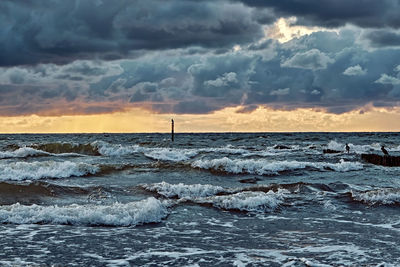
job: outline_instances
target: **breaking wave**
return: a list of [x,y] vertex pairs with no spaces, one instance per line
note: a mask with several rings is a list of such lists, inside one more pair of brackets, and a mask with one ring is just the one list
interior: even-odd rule
[[291,153],[277,150],[273,147],[269,147],[264,150],[256,150],[241,148],[236,148],[231,145],[220,147],[196,148],[180,148],[158,147],[146,147],[136,144],[132,145],[114,144],[99,140],[91,143],[84,144],[74,143],[57,143],[33,144],[26,147],[19,147],[15,145],[16,150],[0,152],[0,159],[5,158],[21,158],[35,156],[80,156],[84,155],[93,156],[121,157],[140,153],[151,159],[160,161],[183,162],[191,159],[202,153],[212,153],[232,155],[237,155],[243,157],[256,156],[261,157],[272,156]]
[[176,184],[171,184],[164,182],[159,183],[141,185],[141,187],[149,191],[154,192],[166,197],[170,198],[174,197],[181,198],[190,198],[205,197],[214,195],[218,193],[226,191],[223,187],[218,186],[197,184],[191,185],[187,185],[182,183]]
[[141,185],[141,187],[151,192],[156,192],[156,193],[169,198],[177,198],[181,201],[191,201],[191,202],[203,205],[210,205],[217,208],[228,210],[249,211],[247,212],[260,211],[273,211],[282,203],[286,194],[291,194],[288,190],[281,188],[266,187],[252,188],[230,189],[207,184],[205,185],[200,184],[188,185],[180,183],[178,184],[171,184],[164,182],[146,185]]
[[201,153],[214,153],[234,155],[239,155],[244,157],[253,156],[271,156],[279,154],[286,154],[290,152],[275,151],[274,147],[269,147],[264,150],[250,150],[242,148],[236,148],[231,145],[220,147],[199,148],[195,149],[187,148],[150,147],[146,147],[136,144],[132,145],[114,144],[99,140],[91,143],[84,144],[74,143],[59,143],[33,144],[26,147],[20,147],[16,146],[17,149],[13,151],[0,152],[0,158],[28,157],[31,156],[79,156],[83,155],[94,156],[125,156],[138,153],[142,153],[147,157],[156,160],[179,162],[188,160],[196,156]]
[[268,191],[267,193],[263,192],[253,192],[250,191],[246,192],[241,192],[233,194],[220,196],[215,196],[203,198],[199,198],[194,201],[200,203],[210,203],[215,207],[227,210],[252,211],[273,211],[283,202],[284,198],[284,193],[278,192]]
[[145,156],[156,160],[161,160],[177,162],[181,161],[185,161],[191,158],[196,156],[198,153],[198,151],[191,149],[181,149],[161,148],[152,148],[154,149],[149,149],[143,153]]
[[51,155],[51,153],[50,153],[32,148],[30,147],[22,147],[20,148],[19,148],[14,151],[8,151],[0,152],[0,159],[11,158],[23,158],[33,156],[40,156]]
[[355,201],[361,202],[370,205],[396,205],[400,204],[400,189],[396,188],[383,188],[385,189],[380,189],[363,192],[356,192],[352,191],[350,192],[351,196],[351,198]]
[[30,147],[22,147],[12,151],[0,151],[0,159],[15,158],[40,157],[38,156],[64,156],[68,157],[81,156],[80,154],[74,153],[64,153],[56,154],[40,150],[35,149]]
[[101,170],[99,166],[83,163],[77,163],[69,161],[58,162],[56,161],[42,161],[40,162],[14,162],[0,165],[0,181],[12,180],[17,181],[28,180],[36,180],[44,178],[66,178],[74,176],[83,176],[91,174],[95,174]]
[[299,169],[312,168],[320,170],[329,170],[343,172],[358,170],[363,169],[363,165],[358,162],[348,162],[341,159],[339,163],[313,162],[283,161],[277,161],[273,162],[265,160],[246,159],[248,160],[237,159],[233,160],[225,157],[220,159],[204,160],[200,160],[194,161],[191,165],[192,167],[197,168],[229,173],[240,174],[246,173],[251,174],[266,175],[279,174],[279,172]]
[[247,155],[252,153],[249,150],[241,148],[235,148],[231,145],[228,145],[224,147],[210,148],[206,148],[200,149],[200,151],[205,152],[213,152],[229,154],[238,154]]
[[124,156],[137,153],[138,152],[140,152],[141,148],[139,145],[124,146],[120,144],[112,144],[102,141],[96,141],[91,144],[94,148],[96,148],[99,154],[105,156]]
[[124,204],[120,203],[115,203],[111,205],[79,205],[75,204],[66,206],[52,206],[28,205],[15,204],[7,206],[0,206],[0,223],[25,224],[57,224],[78,225],[101,226],[134,226],[149,223],[155,223],[159,222],[168,215],[167,207],[157,199],[151,197],[144,200],[136,202],[132,202]]

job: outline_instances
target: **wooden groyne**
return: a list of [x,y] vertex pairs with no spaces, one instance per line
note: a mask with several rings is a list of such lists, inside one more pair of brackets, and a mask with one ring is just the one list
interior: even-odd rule
[[387,155],[383,156],[375,154],[361,154],[361,159],[367,162],[372,164],[385,166],[392,167],[399,167],[400,165],[400,156],[389,156]]

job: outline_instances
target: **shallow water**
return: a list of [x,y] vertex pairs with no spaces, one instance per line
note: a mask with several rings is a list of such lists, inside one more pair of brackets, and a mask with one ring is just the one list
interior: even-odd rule
[[[0,266],[30,265],[117,266],[141,265],[202,266],[214,265],[229,266],[400,266],[400,212],[400,191],[399,168],[377,166],[361,161],[361,153],[380,153],[380,147],[383,143],[391,155],[400,155],[399,133],[230,133],[225,134],[177,134],[174,143],[170,142],[168,134],[82,134],[60,135],[0,135],[0,252]],[[335,154],[323,154],[323,148],[343,151]],[[350,154],[344,153],[345,142],[350,144]]]

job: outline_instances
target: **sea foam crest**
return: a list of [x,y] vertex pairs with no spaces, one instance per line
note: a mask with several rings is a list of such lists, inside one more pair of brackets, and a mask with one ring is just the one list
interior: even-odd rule
[[146,149],[148,150],[144,152],[144,156],[157,160],[171,161],[176,162],[185,161],[196,156],[198,154],[198,150],[190,149],[184,149],[164,148],[154,148],[150,149]]
[[99,153],[104,156],[123,156],[132,154],[140,152],[141,148],[140,146],[136,145],[128,146],[124,146],[120,144],[112,144],[102,141],[96,141],[91,144],[94,147],[96,147]]
[[343,172],[362,169],[363,165],[358,162],[347,162],[341,159],[339,163],[311,162],[285,161],[275,161],[273,162],[264,160],[244,159],[235,159],[233,160],[226,157],[220,159],[204,160],[197,160],[190,165],[195,168],[208,169],[236,174],[245,173],[262,175],[267,174],[277,174],[278,172],[290,170],[303,169],[309,167],[321,170],[331,170]]
[[242,148],[236,148],[231,145],[228,145],[224,147],[209,148],[205,148],[199,149],[199,151],[204,152],[213,152],[229,154],[239,154],[246,155],[250,153],[250,151]]
[[250,191],[246,192],[241,192],[233,194],[220,196],[214,196],[205,198],[197,199],[196,202],[203,203],[211,203],[215,207],[223,209],[231,210],[250,211],[273,211],[283,202],[284,198],[284,192],[280,191],[277,192],[269,191],[267,193],[263,192],[253,192]]
[[364,192],[356,192],[352,191],[351,194],[353,199],[367,204],[374,205],[380,204],[387,205],[400,204],[400,189],[388,188],[384,188],[386,189],[381,189],[368,191]]
[[0,159],[9,158],[23,158],[31,156],[48,155],[50,155],[50,153],[32,148],[28,147],[23,147],[13,151],[8,151],[0,152]]
[[148,223],[154,223],[159,222],[168,215],[167,207],[157,199],[151,197],[141,201],[126,203],[115,203],[111,205],[79,205],[75,204],[66,206],[48,206],[30,205],[32,206],[20,205],[19,203],[8,206],[0,206],[0,223],[26,224],[33,224],[37,223],[44,224],[58,224],[87,225],[94,226],[98,225],[115,226],[133,226]]
[[0,164],[0,181],[13,180],[37,180],[43,178],[67,178],[73,176],[84,176],[90,174],[94,174],[101,170],[98,166],[84,163],[77,163],[69,161],[58,162],[56,161],[42,161],[38,162],[15,162],[4,164]]
[[227,191],[223,187],[210,185],[195,184],[191,185],[187,185],[182,183],[176,184],[171,184],[164,182],[152,184],[145,185],[141,185],[144,189],[155,192],[166,197],[190,198],[194,198],[212,196],[220,192]]

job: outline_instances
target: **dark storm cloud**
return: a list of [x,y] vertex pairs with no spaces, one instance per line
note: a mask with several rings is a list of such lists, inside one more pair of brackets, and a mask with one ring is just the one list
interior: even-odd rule
[[386,30],[373,30],[375,31],[370,31],[365,34],[364,37],[365,38],[369,41],[371,46],[376,48],[377,47],[391,47],[400,46],[400,32],[396,31]]
[[188,53],[187,49],[180,49],[168,52],[153,52],[139,58],[120,61],[98,62],[83,60],[60,66],[52,64],[43,64],[32,67],[21,67],[3,68],[0,74],[1,115],[20,114],[47,114],[111,112],[138,105],[151,108],[158,113],[170,113],[195,114],[208,113],[226,107],[242,105],[243,109],[238,112],[250,112],[258,106],[266,105],[278,109],[292,110],[301,107],[320,107],[334,113],[340,113],[359,108],[369,103],[390,106],[400,99],[400,49],[384,49],[364,50],[362,43],[356,44],[362,33],[359,29],[344,29],[339,32],[319,32],[293,40],[284,44],[269,40],[257,44],[257,49],[252,45],[218,55],[212,52]]
[[374,0],[281,0],[277,1],[253,0],[237,0],[249,6],[261,8],[269,8],[273,10],[276,16],[295,16],[299,18],[298,23],[305,25],[315,25],[327,27],[338,27],[350,23],[362,27],[387,27],[400,28],[400,16],[398,15],[400,4],[400,0],[382,0],[378,1]]
[[201,114],[208,113],[212,111],[218,110],[220,108],[217,106],[213,106],[207,101],[201,100],[198,100],[194,101],[182,101],[173,107],[173,113],[183,114],[187,113],[192,114]]
[[[249,0],[234,1],[224,0],[217,1],[151,0],[146,1],[134,0],[37,0],[33,1],[15,0],[1,0],[0,5],[0,66],[33,65],[42,62],[65,64],[78,59],[96,59],[114,60],[142,55],[146,50],[161,50],[197,46],[205,48],[215,48],[214,53],[225,53],[235,44],[249,44],[260,39],[263,35],[262,26],[273,23],[281,16],[297,16],[299,24],[337,27],[350,23],[363,27],[385,27],[400,28],[400,18],[398,12],[400,5],[400,0],[282,0],[277,1]],[[372,44],[392,43],[397,45],[398,37],[395,33],[385,32],[371,33]]]
[[[1,0],[0,5],[0,115],[51,114],[88,114],[118,111],[135,106],[142,106],[160,113],[200,114],[240,105],[240,112],[250,112],[263,105],[279,109],[291,110],[302,107],[324,108],[333,113],[341,113],[368,105],[390,107],[400,100],[400,66],[399,1],[391,0],[327,1],[284,0],[276,1],[234,0],[206,1],[174,0],[169,1],[155,0],[144,1],[126,0],[38,0],[34,1],[16,0]],[[322,31],[300,37],[283,44],[264,35],[265,25],[273,24],[279,16],[297,16],[297,24],[335,27],[348,24],[359,25],[340,28],[335,32]]]
[[216,1],[185,1],[173,0],[169,1],[155,0],[144,1],[126,0],[72,0],[68,1],[60,0],[45,0],[27,1],[1,0],[0,5],[0,65],[7,66],[50,62],[60,64],[65,64],[76,59],[86,59],[97,58],[111,60],[126,57],[133,51],[175,48],[192,46],[213,47],[217,48],[230,47],[236,44],[247,43],[258,39],[262,34],[261,27],[257,20],[265,20],[261,15],[253,16],[251,10],[238,3],[232,3]]

